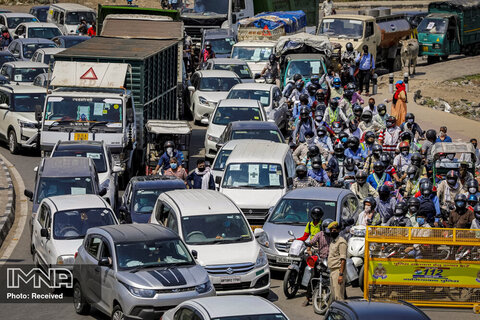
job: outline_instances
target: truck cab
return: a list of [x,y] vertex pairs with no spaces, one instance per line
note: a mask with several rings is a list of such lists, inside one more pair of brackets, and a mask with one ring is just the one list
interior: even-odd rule
[[458,19],[457,15],[444,13],[431,13],[423,20],[417,28],[420,48],[420,55],[426,55],[429,63],[440,60],[440,58],[445,59],[451,54],[459,53],[461,48],[458,40],[457,33],[459,30]]
[[120,166],[122,171],[129,170],[132,166],[132,157],[136,147],[136,123],[133,97],[130,91],[123,88],[128,68],[128,64],[84,63],[58,61],[55,66],[52,78],[52,84],[56,89],[48,92],[45,102],[42,124],[40,144],[43,157],[49,154],[57,141],[86,140],[104,141],[112,153],[114,165]]

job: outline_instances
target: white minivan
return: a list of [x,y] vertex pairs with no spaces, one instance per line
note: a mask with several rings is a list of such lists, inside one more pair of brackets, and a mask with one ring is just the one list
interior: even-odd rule
[[66,35],[76,34],[79,25],[82,17],[86,20],[89,25],[96,21],[96,14],[94,10],[79,4],[71,3],[58,3],[54,4],[51,4],[48,13],[47,18],[47,22],[56,24],[63,34]]
[[220,186],[219,191],[231,198],[242,211],[252,225],[263,225],[266,217],[269,211],[284,194],[292,188],[295,171],[295,163],[293,159],[292,153],[288,144],[274,142],[262,140],[245,140],[245,143],[239,143],[231,152],[225,165],[223,176],[220,181],[216,181]]
[[196,259],[207,271],[218,295],[225,294],[252,294],[268,296],[270,285],[270,274],[268,262],[264,252],[256,240],[248,223],[241,211],[232,200],[217,191],[209,190],[194,189],[192,190],[175,190],[162,193],[158,198],[150,219],[150,223],[162,224],[176,232],[187,245]]

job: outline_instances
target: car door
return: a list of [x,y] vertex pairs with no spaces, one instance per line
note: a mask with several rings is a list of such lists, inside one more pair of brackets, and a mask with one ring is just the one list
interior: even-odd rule
[[83,285],[83,290],[90,301],[98,302],[97,298],[101,292],[100,291],[100,279],[98,263],[98,259],[100,252],[101,245],[103,240],[101,235],[95,234],[90,234],[86,246],[86,252],[84,261],[85,265],[85,273],[83,274],[85,278],[79,280]]
[[41,255],[42,248],[41,247],[41,236],[40,231],[43,227],[45,223],[46,209],[45,211],[46,204],[45,206],[43,202],[38,210],[38,213],[35,217],[32,222],[32,244],[37,255]]
[[159,209],[156,213],[156,220],[164,226],[170,229],[178,234],[179,232],[178,219],[176,215],[174,210],[169,205],[164,202],[161,202],[160,205]]
[[[0,134],[2,138],[7,139],[7,135],[8,123],[7,118],[9,111],[9,109],[10,101],[8,92],[0,91]],[[4,69],[6,73],[6,69],[2,68],[0,72],[3,76]]]
[[281,128],[280,125],[284,124],[285,126],[288,120],[287,116],[288,108],[286,103],[286,99],[282,94],[281,90],[277,87],[275,86],[273,90],[273,100],[276,105],[276,107],[275,105],[276,111],[279,115],[279,128]]
[[93,294],[94,292],[96,301],[100,304],[97,306],[106,311],[113,310],[114,291],[116,283],[115,274],[113,267],[113,251],[111,247],[109,242],[103,237],[101,237],[102,242],[99,251],[99,260],[102,258],[108,258],[112,262],[112,266],[96,266],[94,269],[94,274],[95,280]]
[[[40,229],[46,229],[48,233],[47,237],[39,237],[39,242],[36,248],[38,255],[40,263],[44,265],[44,266],[48,266],[50,260],[49,257],[49,253],[48,249],[51,248],[52,230],[51,226],[52,220],[50,207],[44,202],[43,205],[44,215],[44,219],[42,219],[42,223],[40,225]],[[39,233],[40,236],[40,230]]]

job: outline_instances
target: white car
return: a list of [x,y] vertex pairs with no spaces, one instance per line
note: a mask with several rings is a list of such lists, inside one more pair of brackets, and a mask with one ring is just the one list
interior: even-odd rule
[[176,307],[163,314],[162,319],[165,320],[190,319],[203,320],[211,320],[215,319],[220,320],[234,319],[239,320],[288,320],[288,318],[281,309],[268,300],[259,297],[244,295],[245,296],[231,295],[233,296],[210,297],[194,299],[183,302]]
[[225,99],[230,89],[236,84],[241,83],[241,79],[233,71],[217,70],[202,70],[194,73],[191,78],[191,85],[187,88],[190,92],[190,108],[195,121],[199,123],[202,118],[211,114],[219,100]]
[[46,93],[44,88],[32,86],[20,85],[14,85],[0,86],[0,137],[4,140],[8,142],[9,151],[13,154],[18,153],[21,148],[32,148],[37,147],[38,137],[38,122],[36,118],[36,111],[40,116],[43,109]]
[[176,190],[162,193],[158,198],[150,219],[152,223],[161,224],[173,230],[182,238],[199,262],[207,271],[218,295],[227,294],[245,294],[268,295],[270,286],[270,274],[268,262],[265,254],[256,240],[244,215],[232,200],[216,191],[195,189],[193,190]]
[[39,21],[36,17],[31,14],[23,13],[1,13],[0,16],[0,25],[2,25],[6,26],[9,30],[10,34],[13,38],[14,34],[14,30],[16,29],[19,24],[27,22],[35,22],[39,23]]
[[121,172],[121,167],[113,165],[111,152],[103,141],[59,141],[54,147],[51,153],[51,157],[66,157],[64,156],[86,157],[91,158],[95,164],[98,173],[99,183],[99,189],[101,190],[105,188],[107,192],[103,197],[115,211],[117,207],[118,193],[118,173]]
[[251,83],[243,83],[233,86],[226,99],[251,99],[258,100],[266,111],[268,120],[274,121],[278,127],[285,132],[288,126],[288,108],[286,100],[281,91],[275,84]]
[[0,74],[8,79],[12,83],[17,83],[27,85],[32,85],[34,80],[37,75],[48,72],[48,65],[42,63],[30,61],[13,61],[11,62],[4,63],[0,70]]
[[241,79],[243,83],[253,83],[254,81],[253,76],[249,67],[247,63],[243,60],[238,59],[222,58],[216,58],[210,59],[206,62],[205,70],[229,70],[235,72]]
[[226,163],[230,154],[236,148],[237,144],[246,143],[244,140],[231,140],[226,143],[219,149],[211,167],[211,172],[214,178],[217,190],[219,189],[218,181],[221,181],[225,168]]
[[26,22],[18,25],[13,34],[14,39],[23,38],[38,38],[51,39],[55,37],[63,35],[59,28],[55,24],[51,23],[30,22]]
[[34,264],[47,268],[52,266],[73,267],[74,256],[82,242],[86,233],[89,228],[110,225],[117,225],[118,221],[113,211],[106,201],[99,196],[95,195],[65,195],[46,198],[42,200],[39,209],[32,222],[33,229],[31,242]]
[[54,59],[54,55],[66,50],[65,48],[40,48],[34,53],[30,61],[42,63],[48,65],[49,65],[50,69],[53,69]]
[[247,40],[238,42],[233,46],[232,51],[231,58],[240,59],[246,61],[253,75],[261,73],[265,66],[267,66],[269,58],[272,53],[275,54],[275,49],[277,42],[275,41],[254,40],[252,41]]
[[220,137],[228,124],[234,121],[246,120],[267,121],[267,116],[264,109],[261,105],[259,101],[255,100],[231,99],[226,99],[219,102],[209,119],[202,119],[202,123],[208,123],[208,128],[205,137],[205,157],[210,159],[214,158],[217,152],[217,148],[216,144],[220,141]]

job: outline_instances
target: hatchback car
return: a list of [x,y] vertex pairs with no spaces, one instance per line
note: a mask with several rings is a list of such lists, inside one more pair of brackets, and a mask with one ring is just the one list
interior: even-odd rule
[[162,226],[150,224],[125,224],[127,225],[109,226],[89,229],[83,243],[79,248],[75,260],[73,274],[74,280],[73,299],[75,311],[80,314],[87,314],[92,306],[115,319],[159,319],[164,312],[187,300],[202,297],[215,296],[215,291],[204,268],[197,264],[194,257],[195,253],[190,253],[181,239],[172,231]]
[[265,140],[280,143],[285,143],[284,137],[280,130],[275,123],[267,121],[236,121],[228,124],[223,133],[220,137],[219,142],[217,145],[217,149],[227,142],[233,140],[239,140],[252,139]]
[[47,22],[47,17],[49,8],[48,4],[47,6],[35,6],[31,7],[29,13],[34,16],[41,22]]
[[259,297],[251,296],[234,296],[211,297],[196,299],[184,302],[175,308],[168,311],[162,317],[163,320],[191,319],[202,320],[229,320],[233,319],[240,320],[288,320],[288,317],[283,313],[281,309],[268,300]]
[[48,72],[48,66],[42,63],[29,61],[17,61],[13,62],[8,62],[3,65],[0,70],[0,74],[6,77],[11,82],[16,82],[20,84],[33,84],[34,79],[37,75]]
[[56,47],[55,43],[51,40],[45,39],[29,38],[31,39],[17,39],[11,42],[7,49],[17,60],[27,61],[31,59],[35,51],[40,48],[52,48]]
[[237,59],[217,58],[209,59],[206,64],[204,70],[227,70],[235,72],[239,77],[243,83],[253,83],[254,81],[252,74],[248,65],[244,60]]
[[247,120],[262,121],[266,121],[267,115],[259,102],[255,100],[226,99],[219,102],[209,119],[202,119],[202,123],[208,123],[208,128],[205,137],[205,157],[208,158],[213,159],[217,152],[217,148],[216,144],[220,141],[220,137],[228,124],[234,121]]
[[230,89],[236,84],[241,83],[241,79],[232,71],[218,70],[202,70],[194,73],[191,78],[191,86],[187,87],[190,92],[190,108],[195,121],[198,122],[202,119],[202,117],[210,115],[214,110],[219,100],[225,99]]
[[257,100],[261,103],[267,114],[268,119],[274,121],[280,129],[286,131],[289,119],[287,102],[285,97],[283,97],[282,93],[276,85],[272,84],[265,84],[257,83],[251,84],[245,83],[247,84],[239,84],[232,87],[226,99],[252,99]]
[[322,208],[324,212],[322,219],[330,219],[340,222],[356,215],[358,207],[358,201],[355,195],[350,190],[335,188],[304,188],[300,189],[295,189],[284,195],[270,211],[262,229],[256,230],[258,241],[266,253],[272,270],[286,270],[291,261],[288,255],[291,237],[288,232],[292,231],[296,237],[302,236],[306,230],[307,223],[311,221],[310,210],[314,207],[318,206]]
[[52,40],[56,45],[57,47],[62,48],[69,48],[80,43],[89,39],[91,38],[88,36],[67,35],[62,35],[64,36],[59,36],[52,39]]
[[41,202],[38,215],[33,219],[33,231],[31,241],[34,265],[39,265],[47,270],[50,266],[61,266],[71,269],[74,261],[74,255],[81,244],[86,233],[89,228],[110,225],[116,225],[118,222],[113,211],[107,203],[100,197],[96,195],[70,195],[45,198]]
[[14,39],[25,38],[36,38],[51,39],[62,34],[59,28],[55,24],[51,23],[27,22],[29,23],[23,23],[19,24],[13,33]]
[[161,193],[172,190],[179,189],[185,189],[186,187],[185,183],[181,180],[174,177],[168,176],[151,175],[149,176],[136,176],[131,178],[122,197],[120,209],[120,220],[131,223],[147,223],[149,220],[158,197]]
[[25,13],[13,13],[9,12],[11,13],[1,13],[0,16],[0,25],[2,25],[6,26],[9,30],[11,36],[13,37],[13,32],[17,27],[20,24],[26,22],[39,22],[39,21],[36,17],[31,14]]

